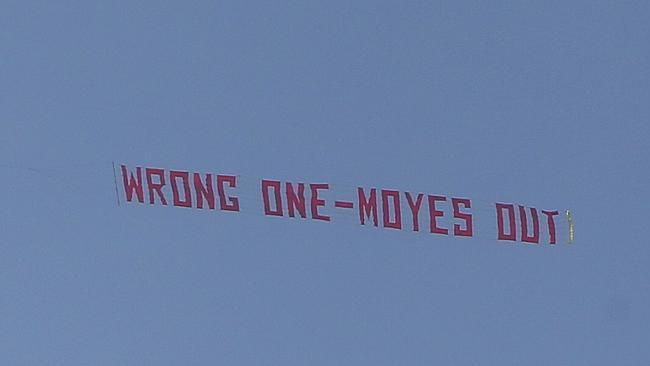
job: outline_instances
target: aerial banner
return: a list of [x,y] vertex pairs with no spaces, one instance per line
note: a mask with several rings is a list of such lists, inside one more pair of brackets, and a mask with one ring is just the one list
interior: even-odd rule
[[309,182],[284,179],[244,177],[240,175],[159,168],[154,167],[114,165],[115,191],[118,205],[156,205],[198,210],[207,210],[229,214],[251,214],[282,219],[337,223],[426,234],[434,237],[483,238],[508,243],[521,243],[537,245],[554,245],[560,243],[572,243],[574,239],[573,219],[570,211],[566,209],[539,207],[513,202],[490,202],[464,196],[381,187],[343,185],[330,182]]

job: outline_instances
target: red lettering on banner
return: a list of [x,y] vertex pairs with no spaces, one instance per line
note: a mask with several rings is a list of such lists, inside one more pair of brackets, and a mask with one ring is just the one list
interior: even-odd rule
[[[262,191],[264,206],[265,215],[274,216],[283,216],[283,212],[281,194],[280,192],[281,188],[281,183],[278,181],[266,180],[262,180]],[[275,209],[272,209],[269,197],[269,190],[271,187],[274,191],[275,205]]]
[[[498,240],[516,241],[516,237],[515,214],[514,205],[508,204],[496,203],[497,218],[498,234]],[[507,235],[505,232],[503,214],[503,210],[507,210],[509,219],[509,227],[510,231]]]
[[[165,178],[163,169],[151,168],[145,168],[146,176],[149,195],[150,204],[154,204],[155,200],[154,196],[154,192],[156,192],[161,201],[162,205],[168,205],[164,195],[162,189],[165,185]],[[157,183],[153,182],[153,178],[154,174],[160,178]]]
[[197,208],[202,209],[203,205],[204,197],[207,202],[209,209],[215,209],[215,197],[213,187],[212,174],[206,174],[205,185],[203,185],[200,174],[194,172],[193,177],[194,188],[196,196],[196,200]]
[[310,184],[311,194],[311,209],[312,219],[327,221],[331,221],[329,216],[321,215],[319,214],[318,209],[320,207],[325,206],[325,201],[318,198],[318,190],[329,189],[329,184]]
[[524,242],[538,244],[540,235],[539,222],[538,214],[536,208],[530,208],[531,214],[531,218],[533,225],[533,235],[531,236],[528,235],[528,223],[526,211],[525,207],[520,205],[519,208],[520,219],[521,231],[521,240]]
[[549,230],[549,235],[550,237],[549,244],[556,244],[556,228],[554,218],[554,216],[559,215],[559,211],[546,211],[542,210],[542,213],[547,216],[547,223]]
[[237,197],[226,197],[224,183],[228,183],[229,188],[236,188],[237,184],[236,180],[236,176],[230,175],[217,175],[217,185],[220,202],[220,209],[224,211],[232,211],[237,212],[240,210],[239,201]]
[[[146,179],[146,187],[148,194],[148,201],[152,206],[158,201],[163,205],[168,205],[166,194],[172,193],[173,206],[214,210],[217,205],[216,193],[220,202],[220,210],[240,212],[239,199],[235,196],[228,196],[226,190],[237,187],[237,175],[216,175],[216,192],[214,186],[213,173],[204,173],[136,166],[133,172],[124,164],[120,164],[122,180],[127,203],[137,200],[140,204],[145,202],[143,179]],[[354,209],[355,200],[333,200],[327,203],[328,193],[324,194],[325,198],[319,195],[330,188],[329,184],[295,183],[264,179],[260,181],[265,216],[284,216],[284,204],[286,203],[288,216],[307,219],[307,205],[310,204],[311,219],[331,222],[332,217],[326,214],[330,206],[334,212],[338,209]],[[420,232],[419,213],[422,209],[424,197],[428,198],[430,232],[434,234],[449,235],[453,228],[453,236],[474,237],[473,224],[472,201],[468,198],[459,198],[419,193],[415,196],[409,192],[404,192],[412,217],[412,231]],[[497,240],[538,244],[543,240],[539,212],[546,216],[550,245],[556,245],[558,231],[556,218],[561,213],[556,210],[548,211],[516,204],[504,203],[495,203],[497,226]],[[380,189],[381,202],[378,202],[378,188],[357,187],[360,225],[365,225],[369,219],[376,228],[379,224],[379,204],[381,204],[383,228],[403,230],[403,222],[400,191],[389,189]],[[119,182],[116,181],[117,204],[120,204]],[[308,202],[305,193],[306,185],[310,195]],[[452,213],[452,218],[446,216]]]
[[139,204],[144,202],[144,196],[142,182],[142,176],[141,167],[136,167],[136,177],[133,176],[133,173],[129,174],[125,165],[121,165],[122,176],[123,178],[124,189],[126,196],[127,201],[130,202],[132,201],[133,192],[135,191]]
[[[381,190],[382,200],[383,226],[387,228],[402,229],[401,208],[400,203],[399,192],[394,190]],[[395,213],[395,217],[394,221],[390,222],[390,213],[389,198],[392,198],[393,209]]]
[[412,214],[413,226],[413,231],[419,231],[419,213],[424,195],[421,193],[418,194],[415,202],[414,202],[410,193],[409,192],[405,192],[406,197]]
[[453,217],[465,221],[465,229],[462,229],[459,224],[454,224],[454,236],[462,236],[473,237],[473,216],[469,213],[465,213],[460,211],[460,205],[462,205],[466,208],[471,208],[471,202],[469,199],[459,198],[452,198],[453,213]]
[[438,217],[444,217],[444,212],[436,209],[435,202],[440,201],[445,201],[448,199],[443,196],[429,195],[428,197],[430,220],[430,232],[438,234],[448,235],[448,229],[438,227],[436,221]]
[[376,193],[376,189],[372,188],[370,191],[370,197],[367,199],[363,188],[358,187],[359,211],[359,216],[361,225],[365,225],[366,218],[370,218],[372,214],[373,222],[374,226],[378,226],[377,205]]
[[296,209],[302,218],[306,218],[306,203],[304,193],[305,188],[303,183],[298,183],[298,193],[296,194],[292,185],[290,182],[286,182],[286,192],[288,213],[290,217],[295,217],[295,211]]
[[[189,183],[189,173],[184,171],[178,171],[170,170],[170,181],[172,189],[173,197],[173,205],[179,207],[188,207],[188,208],[192,206],[192,200],[190,188]],[[177,183],[177,178],[180,178],[182,181],[184,193],[184,200],[181,201]]]

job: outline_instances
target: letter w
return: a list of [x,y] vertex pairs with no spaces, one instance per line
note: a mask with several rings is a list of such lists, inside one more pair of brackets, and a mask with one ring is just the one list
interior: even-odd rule
[[142,174],[141,167],[136,167],[136,173],[137,177],[133,177],[133,173],[129,174],[125,165],[121,165],[122,174],[125,194],[128,202],[132,201],[134,190],[138,199],[139,203],[143,203],[144,199],[142,181]]

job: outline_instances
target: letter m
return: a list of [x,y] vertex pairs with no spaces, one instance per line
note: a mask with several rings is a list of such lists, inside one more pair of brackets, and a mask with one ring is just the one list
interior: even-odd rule
[[376,189],[372,188],[370,191],[370,196],[367,198],[364,191],[362,187],[358,187],[359,211],[359,216],[361,225],[365,225],[365,221],[372,216],[374,226],[378,226],[377,204]]

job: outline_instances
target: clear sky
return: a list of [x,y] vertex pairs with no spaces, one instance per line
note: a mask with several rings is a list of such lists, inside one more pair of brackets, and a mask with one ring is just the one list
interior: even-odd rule
[[[2,1],[0,15],[0,198],[0,365],[642,365],[650,363],[650,249],[647,220],[650,143],[650,3],[646,1],[442,1],[290,1]],[[479,239],[463,240],[331,224],[305,223],[254,216],[144,206],[116,207],[111,164],[111,160],[151,166],[220,171],[242,175],[457,193],[486,200],[505,200],[574,210],[576,245],[514,245]]]

